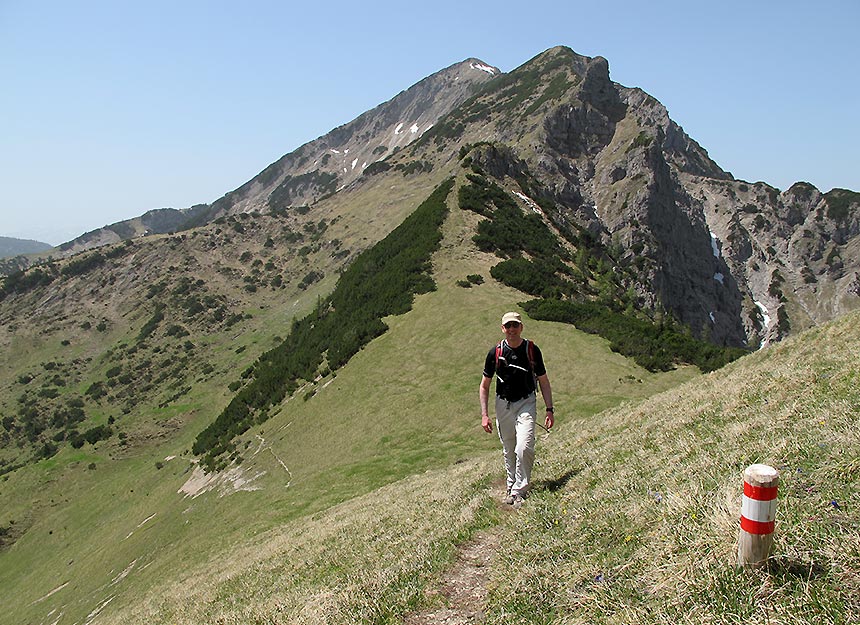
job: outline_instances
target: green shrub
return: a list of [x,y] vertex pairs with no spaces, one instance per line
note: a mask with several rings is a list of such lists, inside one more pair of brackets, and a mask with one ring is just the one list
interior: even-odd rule
[[514,200],[497,184],[481,176],[469,174],[468,178],[472,184],[461,186],[458,198],[460,208],[473,211],[488,218],[478,223],[477,234],[472,238],[481,251],[494,252],[502,258],[513,258],[523,252],[544,258],[563,258],[567,255],[560,246],[556,237],[539,215],[532,213],[525,216]]
[[432,163],[425,161],[418,160],[407,163],[401,163],[395,166],[395,171],[401,171],[405,177],[417,172],[418,173],[428,172],[432,171],[433,167]]
[[99,252],[95,252],[82,257],[73,259],[59,271],[62,275],[68,277],[81,275],[88,272],[104,263],[107,258]]
[[100,441],[109,439],[113,432],[109,426],[105,425],[101,425],[89,429],[81,434],[74,431],[70,431],[70,440],[73,447],[77,449],[82,447],[85,443],[94,444]]
[[[294,200],[304,195],[325,195],[334,192],[337,188],[338,179],[336,174],[319,170],[294,176],[286,176],[282,182],[270,194],[267,202],[270,209],[275,210],[289,208]],[[323,168],[331,155],[327,153],[322,162]]]
[[107,391],[104,386],[103,382],[95,382],[88,387],[84,394],[94,400],[97,400],[107,395]]
[[45,442],[42,447],[39,453],[41,458],[49,458],[56,454],[58,450],[58,446],[50,442]]
[[610,349],[631,358],[641,366],[651,371],[666,371],[681,363],[695,364],[704,372],[712,371],[748,353],[740,348],[721,347],[693,338],[681,327],[670,321],[658,324],[636,316],[612,310],[595,302],[575,302],[545,299],[526,302],[522,307],[534,319],[569,323],[586,332],[599,335],[610,341]]
[[166,305],[162,303],[157,303],[153,315],[143,326],[137,338],[138,343],[152,334],[164,318],[164,312]]
[[364,170],[364,174],[370,176],[376,175],[382,173],[391,169],[391,165],[385,161],[376,161],[367,166]]
[[465,280],[459,280],[456,284],[465,288],[471,288],[472,285],[479,285],[484,283],[484,279],[482,275],[478,274],[471,274],[467,275]]
[[39,287],[49,284],[54,280],[54,276],[46,271],[37,268],[26,271],[19,271],[6,276],[3,280],[2,287],[0,287],[0,302],[9,294],[22,294]]
[[173,324],[168,327],[165,333],[168,336],[176,338],[184,337],[189,335],[189,332],[182,326],[177,324]]
[[503,261],[492,267],[490,272],[492,277],[501,282],[529,294],[541,297],[559,297],[565,294],[570,294],[574,289],[574,285],[569,281],[557,276],[558,266],[543,260],[535,260],[531,261],[524,258],[514,258]]
[[648,147],[654,139],[643,129],[637,136],[630,144],[626,150],[628,152],[641,147]]
[[304,290],[314,283],[322,279],[325,275],[320,272],[313,270],[306,274],[298,285],[299,289]]

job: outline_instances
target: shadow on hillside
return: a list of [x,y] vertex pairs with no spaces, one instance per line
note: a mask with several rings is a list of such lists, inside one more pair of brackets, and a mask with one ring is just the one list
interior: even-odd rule
[[567,472],[555,479],[551,480],[537,480],[534,485],[534,490],[543,491],[556,492],[560,490],[576,475],[581,472],[581,469],[575,469]]
[[788,557],[774,557],[769,560],[767,564],[767,569],[770,574],[785,577],[794,577],[806,580],[818,578],[828,574],[830,567],[817,562],[810,562]]

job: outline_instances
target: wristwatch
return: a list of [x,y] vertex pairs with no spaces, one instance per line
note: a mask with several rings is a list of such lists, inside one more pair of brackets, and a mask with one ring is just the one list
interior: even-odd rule
[[554,412],[554,410],[552,406],[547,406],[546,408],[546,412]]

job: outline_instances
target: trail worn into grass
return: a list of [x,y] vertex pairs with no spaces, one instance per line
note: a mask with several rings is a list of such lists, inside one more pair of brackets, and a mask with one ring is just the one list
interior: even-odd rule
[[[500,526],[494,526],[478,532],[468,541],[460,545],[454,563],[450,569],[443,574],[439,587],[428,592],[428,599],[438,605],[407,615],[403,625],[474,625],[486,622],[486,607],[491,566],[499,548],[502,533]],[[500,477],[493,481],[488,488],[488,495],[497,502],[498,509],[507,514],[516,512],[500,502],[505,486],[504,478]]]
[[443,605],[407,615],[403,625],[471,625],[485,622],[485,608],[490,565],[498,547],[499,539],[498,533],[492,531],[478,532],[471,540],[461,545],[454,566],[443,576],[441,586],[432,594],[441,596]]

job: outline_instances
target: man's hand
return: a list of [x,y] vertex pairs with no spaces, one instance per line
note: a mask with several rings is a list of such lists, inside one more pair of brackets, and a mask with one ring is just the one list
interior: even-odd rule
[[554,414],[551,410],[546,412],[545,425],[546,429],[548,430],[552,428],[554,424]]
[[482,426],[484,430],[488,433],[492,433],[492,424],[488,415],[483,415],[482,418]]

